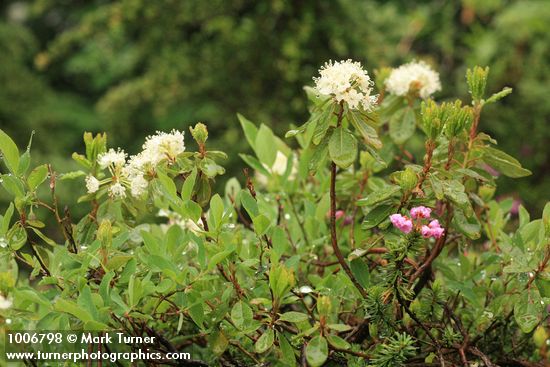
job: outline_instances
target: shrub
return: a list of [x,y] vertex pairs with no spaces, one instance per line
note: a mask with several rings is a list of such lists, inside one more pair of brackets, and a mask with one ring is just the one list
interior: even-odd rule
[[[0,147],[8,173],[2,175],[2,185],[13,199],[0,221],[0,243],[2,259],[0,318],[5,329],[121,331],[127,335],[156,337],[148,349],[158,352],[191,351],[194,365],[320,365],[385,366],[420,365],[534,365],[547,359],[547,308],[550,280],[546,267],[550,257],[550,205],[546,205],[542,219],[531,220],[527,210],[519,206],[519,221],[511,220],[512,200],[493,201],[497,172],[513,178],[530,174],[517,160],[494,147],[496,141],[481,131],[483,108],[511,93],[507,88],[486,98],[488,68],[476,67],[467,71],[467,84],[473,101],[468,106],[457,100],[437,103],[430,96],[441,87],[438,74],[423,62],[414,62],[393,70],[378,70],[375,84],[361,65],[350,60],[325,64],[313,88],[306,88],[311,104],[311,119],[285,134],[296,139],[298,148],[293,150],[266,125],[257,126],[241,115],[237,116],[254,154],[240,156],[255,172],[245,169],[246,186],[231,178],[222,193],[213,193],[213,183],[223,172],[224,153],[207,149],[208,129],[201,123],[189,129],[198,149],[191,152],[180,130],[148,136],[140,153],[130,157],[121,149],[107,149],[107,135],[84,133],[85,153],[72,156],[83,168],[79,171],[58,174],[49,163],[29,169],[30,147],[22,154],[5,132],[0,132]],[[89,213],[76,223],[56,199],[56,188],[67,180],[80,180],[87,191],[78,201],[89,206]],[[404,148],[405,141],[425,145],[424,157],[416,157]],[[54,242],[51,229],[45,228],[46,217],[53,217],[64,240]],[[128,347],[138,351],[142,346],[130,343]]]

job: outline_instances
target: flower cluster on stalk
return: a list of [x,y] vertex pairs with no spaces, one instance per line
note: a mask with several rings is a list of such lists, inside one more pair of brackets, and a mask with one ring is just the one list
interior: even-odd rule
[[371,111],[377,100],[377,95],[372,95],[372,90],[373,82],[370,78],[367,71],[363,69],[360,62],[354,62],[350,59],[334,62],[329,60],[319,71],[320,77],[314,77],[316,91],[321,95],[325,96],[329,96],[337,103],[345,102],[350,109],[357,109],[361,108],[366,111]]
[[402,65],[397,68],[393,69],[390,75],[385,82],[386,89],[392,94],[399,96],[405,96],[411,93],[417,93],[421,98],[425,99],[429,97],[434,93],[441,90],[441,86],[439,74],[435,71],[427,64],[423,62],[412,61],[412,62]]
[[390,215],[390,220],[394,227],[407,234],[414,230],[421,233],[424,238],[428,238],[432,237],[438,239],[444,234],[445,230],[440,224],[438,220],[436,219],[431,220],[428,224],[423,224],[421,220],[430,219],[432,209],[422,206],[421,206],[411,208],[410,213],[410,217],[402,215],[398,213]]
[[95,193],[100,189],[101,185],[108,184],[108,193],[113,198],[126,198],[128,189],[133,197],[141,197],[146,191],[149,184],[149,180],[155,176],[156,167],[163,162],[170,164],[175,163],[177,157],[185,151],[184,137],[184,133],[177,130],[173,130],[169,133],[163,132],[158,132],[154,135],[147,137],[140,153],[132,156],[127,160],[127,154],[121,149],[117,150],[111,149],[103,154],[98,155],[97,162],[101,169],[109,169],[111,177],[103,180],[100,180],[94,176],[90,175],[85,178],[86,186],[88,193]]

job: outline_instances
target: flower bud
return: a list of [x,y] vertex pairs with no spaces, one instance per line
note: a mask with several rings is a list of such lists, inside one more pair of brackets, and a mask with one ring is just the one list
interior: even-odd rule
[[97,238],[102,242],[109,242],[111,238],[112,234],[112,228],[111,223],[109,220],[105,219],[100,223],[98,230],[97,231]]
[[473,100],[476,102],[482,101],[485,92],[489,70],[489,67],[484,68],[476,66],[472,69],[468,69],[466,76],[468,88]]
[[417,185],[418,179],[416,172],[411,168],[407,167],[404,172],[403,170],[400,175],[399,184],[404,191],[408,191],[411,190]]
[[423,129],[430,140],[434,141],[440,134],[442,130],[444,123],[441,119],[441,111],[438,105],[432,100],[428,100],[427,102],[422,102],[421,108],[422,120]]
[[449,140],[450,139],[459,135],[465,128],[469,128],[473,120],[473,112],[471,108],[467,106],[463,107],[461,101],[458,100],[453,103],[442,104],[442,107],[448,108],[448,115],[449,117],[445,124],[444,129],[445,134]]
[[196,124],[194,128],[190,126],[190,131],[193,137],[198,144],[201,145],[205,143],[208,137],[208,135],[207,126],[200,122]]

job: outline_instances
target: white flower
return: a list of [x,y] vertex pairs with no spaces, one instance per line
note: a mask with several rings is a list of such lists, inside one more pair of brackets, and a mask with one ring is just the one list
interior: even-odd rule
[[88,175],[85,180],[88,193],[94,193],[98,191],[100,184],[98,180],[94,176]]
[[122,199],[126,197],[126,189],[121,183],[117,182],[113,184],[112,184],[109,189],[110,196],[114,198],[120,198]]
[[184,229],[188,230],[196,234],[203,231],[203,223],[201,218],[196,222],[190,219],[183,219],[180,214],[170,210],[160,209],[157,215],[160,217],[164,217],[168,218],[168,223],[164,225],[160,225],[165,229],[163,230],[168,230],[169,227],[173,225],[177,225]]
[[412,61],[412,62],[402,65],[392,71],[390,75],[385,82],[386,89],[392,94],[400,96],[404,96],[413,91],[417,92],[421,98],[427,98],[437,91],[441,90],[441,86],[439,74],[435,71],[427,64],[421,61],[420,62]]
[[361,63],[349,60],[334,62],[331,61],[325,64],[319,71],[320,77],[313,78],[315,82],[315,89],[322,95],[331,96],[337,102],[345,101],[350,109],[357,109],[361,107],[366,111],[371,111],[377,100],[377,96],[371,95],[373,82],[371,80],[366,70],[362,68]]
[[126,153],[120,149],[116,151],[111,148],[108,152],[100,154],[98,157],[98,162],[100,167],[104,169],[111,166],[121,167],[125,164],[126,160]]
[[144,177],[143,175],[134,175],[130,180],[130,188],[132,196],[137,197],[141,196],[144,193],[148,186],[148,182]]
[[0,309],[4,310],[9,308],[12,306],[13,302],[10,300],[6,298],[2,295],[0,293]]
[[[277,156],[275,157],[275,161],[271,167],[270,172],[280,176],[284,175],[286,171],[286,167],[288,164],[288,157],[282,152],[279,149],[277,152]],[[292,163],[292,168],[290,174],[293,180],[298,170],[297,166],[298,162],[295,158]]]
[[[271,174],[281,176],[285,174],[287,168],[288,162],[288,158],[282,151],[277,151],[276,157],[273,164],[270,168],[266,164],[262,164]],[[287,179],[291,181],[295,179],[298,172],[298,160],[294,157],[292,166],[291,171]],[[256,171],[256,179],[260,185],[266,186],[268,182],[268,178],[260,172]]]
[[185,150],[184,139],[184,133],[173,129],[171,133],[159,132],[155,135],[147,137],[143,147],[143,155],[142,159],[145,158],[154,165],[165,159],[173,160]]

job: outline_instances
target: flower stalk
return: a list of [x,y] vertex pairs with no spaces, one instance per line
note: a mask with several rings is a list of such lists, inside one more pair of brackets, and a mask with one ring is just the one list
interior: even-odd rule
[[[367,299],[367,292],[362,286],[353,274],[344,257],[338,243],[336,227],[336,190],[335,192],[337,170],[335,162],[331,162],[330,191],[330,222],[331,244],[334,252],[342,268],[363,297]],[[337,126],[340,126],[342,121],[344,109],[343,101],[340,104],[340,111],[338,114]]]

